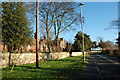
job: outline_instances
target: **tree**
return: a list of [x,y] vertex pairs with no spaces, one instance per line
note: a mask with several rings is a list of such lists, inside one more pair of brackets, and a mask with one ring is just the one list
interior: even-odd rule
[[99,47],[97,46],[97,42],[95,41],[93,41],[91,45],[93,45],[90,47],[95,48]]
[[21,47],[22,46],[26,45],[31,43],[32,32],[30,27],[29,29],[29,22],[26,16],[26,9],[23,5],[25,4],[22,2],[3,2],[2,5],[2,10],[3,8],[2,13],[2,39],[5,44],[9,46],[8,47],[9,52],[10,52],[15,49],[18,49],[18,51]]
[[102,50],[107,47],[107,44],[105,42],[101,41],[100,41],[98,46],[102,48]]
[[115,47],[116,46],[113,42],[109,41],[106,41],[104,42],[101,40],[98,45],[100,47],[103,49],[111,47]]
[[75,18],[75,7],[74,3],[57,2],[56,2],[49,2],[45,3],[40,3],[40,20],[43,24],[44,23],[46,31],[48,46],[49,52],[50,50],[50,40],[51,42],[50,33],[53,32],[54,32],[54,40],[56,44],[57,47],[58,45],[58,40],[60,33],[64,31],[69,28],[71,28],[71,26],[77,19],[77,15]]
[[[120,36],[117,38],[117,43],[120,50]],[[120,35],[120,31],[119,34]]]
[[[41,25],[40,28],[41,30],[39,31],[43,33],[46,32],[46,37],[49,51],[50,53],[51,41],[53,38],[55,45],[56,43],[56,47],[58,44],[58,40],[60,33],[61,33],[66,30],[68,30],[75,29],[70,26],[76,22],[78,17],[75,15],[79,12],[75,10],[78,5],[77,3],[65,2],[41,2],[39,5],[39,19],[41,22],[39,23],[43,25],[42,26],[45,28],[41,28]],[[28,15],[33,16],[30,19],[33,17],[34,19],[35,13],[35,3],[27,3],[26,5],[29,9],[26,11],[31,14]],[[32,14],[34,15],[31,15]]]
[[[72,47],[75,51],[82,51],[82,32],[78,32],[75,37],[75,40]],[[92,42],[89,35],[85,34],[84,35],[84,43],[85,41],[84,46],[85,50],[90,50],[90,49],[92,46]]]
[[120,50],[120,19],[116,20],[113,20],[111,23],[111,27],[112,25],[111,29],[118,29],[118,38],[116,39],[117,41],[117,43]]
[[99,43],[99,42],[104,40],[105,39],[101,36],[97,37],[97,43]]
[[118,38],[115,40],[117,40],[116,44],[117,43],[120,50],[120,19],[118,17],[118,20],[114,20],[110,23],[110,27],[105,29],[105,30],[110,29],[118,29]]

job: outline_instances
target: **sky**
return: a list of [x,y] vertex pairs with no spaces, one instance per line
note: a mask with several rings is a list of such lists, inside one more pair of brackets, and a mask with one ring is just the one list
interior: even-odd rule
[[[85,33],[89,35],[90,35],[91,40],[94,41],[98,41],[97,39],[98,37],[102,37],[104,41],[108,41],[107,40],[111,41],[116,42],[116,41],[118,30],[114,29],[105,30],[105,28],[106,28],[110,27],[110,23],[114,20],[118,19],[118,2],[115,2],[118,1],[117,0],[114,2],[112,2],[114,0],[112,0],[111,1],[111,2],[106,2],[108,1],[109,0],[105,0],[103,1],[107,1],[105,2],[92,2],[96,0],[90,0],[89,1],[91,2],[87,2],[88,0],[86,0],[84,7],[83,5],[82,13],[85,18],[85,22],[83,26],[84,28],[84,33]],[[76,31],[65,31],[62,33],[61,33],[59,37],[62,38],[64,38],[66,41],[71,42],[73,43],[75,38],[74,38],[78,31],[81,31],[81,29],[80,25],[74,25],[72,26],[77,28]],[[82,1],[80,0],[78,1],[78,0],[75,1],[77,2]],[[97,1],[101,1],[99,0],[97,0]],[[6,0],[2,0],[4,1]],[[32,0],[28,0],[30,1]],[[34,27],[35,29],[35,26]]]
[[[105,28],[109,28],[110,27],[110,23],[114,20],[118,19],[118,2],[85,2],[82,10],[82,14],[85,18],[85,22],[83,26],[84,28],[84,33],[88,34],[89,35],[90,35],[91,40],[94,41],[98,41],[97,37],[98,39],[98,37],[102,37],[104,41],[109,41],[107,40],[115,42],[117,41],[115,40],[117,37],[118,30],[114,29],[105,30]],[[68,31],[64,32],[59,36],[62,37],[66,40],[73,43],[74,42],[74,38],[78,31],[81,31],[80,25],[75,25],[77,26],[73,25],[78,28],[77,29],[76,31]]]

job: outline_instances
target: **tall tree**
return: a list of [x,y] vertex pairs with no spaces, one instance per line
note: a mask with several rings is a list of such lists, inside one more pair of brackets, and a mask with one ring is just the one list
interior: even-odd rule
[[98,46],[102,48],[102,52],[103,50],[103,49],[107,47],[107,44],[101,40],[98,44]]
[[[75,37],[75,40],[73,44],[73,49],[76,51],[82,51],[82,32],[78,32]],[[85,41],[84,46],[85,50],[89,50],[92,46],[92,42],[89,35],[85,34],[84,35],[84,43]]]
[[77,20],[77,16],[75,16],[75,7],[76,7],[75,3],[72,3],[68,2],[70,3],[66,2],[68,3],[62,2],[49,2],[45,3],[40,3],[40,18],[41,22],[45,24],[46,33],[47,37],[48,47],[49,49],[50,39],[51,39],[50,36],[51,31],[55,32],[54,33],[54,39],[57,47],[57,41],[59,37],[60,33],[67,29],[71,28],[71,25]]
[[116,19],[118,20],[114,20],[110,23],[110,27],[109,27],[104,30],[113,29],[117,29],[118,31],[118,38],[116,39],[117,41],[117,43],[120,50],[120,18]]
[[120,19],[116,20],[113,20],[111,23],[113,29],[118,29],[118,38],[116,39],[117,41],[117,43],[120,50]]
[[9,49],[8,47],[9,51],[13,50],[13,48],[16,49],[20,49],[21,47],[22,46],[23,46],[32,42],[29,41],[31,41],[30,38],[32,34],[31,28],[29,28],[29,22],[26,16],[26,8],[24,7],[24,3],[22,2],[3,2],[2,5],[2,10],[3,8],[2,13],[2,39],[5,44],[8,45]]

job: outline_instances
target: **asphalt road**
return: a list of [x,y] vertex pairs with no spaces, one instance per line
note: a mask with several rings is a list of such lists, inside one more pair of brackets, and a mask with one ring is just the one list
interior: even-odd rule
[[85,74],[83,78],[85,80],[120,80],[120,57],[115,57],[104,55],[99,54],[101,53],[92,53],[89,58],[89,63],[87,65],[87,69]]

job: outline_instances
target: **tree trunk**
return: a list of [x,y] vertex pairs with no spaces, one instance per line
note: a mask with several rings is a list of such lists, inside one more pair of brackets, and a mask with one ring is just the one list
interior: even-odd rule
[[11,66],[10,62],[11,64],[11,56],[12,50],[12,46],[8,45],[8,49],[9,55],[8,60],[9,58],[8,64],[9,68]]
[[5,41],[3,45],[3,50],[5,50]]
[[48,30],[47,31],[47,43],[49,54],[51,52],[50,47],[50,34]]

